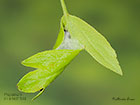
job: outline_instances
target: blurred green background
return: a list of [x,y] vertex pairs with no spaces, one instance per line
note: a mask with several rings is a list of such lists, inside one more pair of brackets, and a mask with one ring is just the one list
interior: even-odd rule
[[[140,61],[140,0],[65,0],[68,9],[70,13],[79,17],[83,19],[89,23],[97,29],[101,33],[106,37],[118,54],[118,58],[124,74],[122,77],[105,68],[95,61],[89,54],[84,51],[80,53],[57,79],[52,83],[38,99],[32,102],[31,103],[31,98],[35,96],[35,94],[27,94],[23,93],[22,96],[26,97],[26,100],[4,100],[4,93],[21,93],[17,90],[16,85],[20,78],[31,70],[33,70],[32,68],[28,68],[21,65],[21,61],[32,55],[45,50],[52,49],[57,37],[59,30],[59,24],[62,13],[60,2],[59,0],[0,0],[0,105],[67,105],[138,105],[140,102]],[[112,99],[113,97],[128,98],[136,99],[133,101],[123,101],[119,100],[117,101]]]

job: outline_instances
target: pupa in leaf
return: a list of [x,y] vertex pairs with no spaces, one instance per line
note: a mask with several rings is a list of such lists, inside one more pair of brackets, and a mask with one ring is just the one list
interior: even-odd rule
[[20,92],[21,91],[27,93],[34,93],[38,91],[40,92],[32,99],[36,99],[39,95],[41,95],[47,86],[55,80],[55,78],[59,76],[63,71],[66,66],[78,55],[80,51],[85,50],[98,62],[107,68],[121,75],[122,75],[122,71],[118,61],[117,56],[114,50],[104,36],[102,35],[98,32],[91,26],[87,23],[81,19],[68,13],[64,2],[65,1],[61,0],[62,7],[64,14],[62,18],[61,17],[60,27],[60,31],[58,35],[58,37],[54,46],[52,50],[45,51],[34,55],[23,61],[22,64],[28,67],[32,67],[37,69],[28,73],[19,81],[17,85]]

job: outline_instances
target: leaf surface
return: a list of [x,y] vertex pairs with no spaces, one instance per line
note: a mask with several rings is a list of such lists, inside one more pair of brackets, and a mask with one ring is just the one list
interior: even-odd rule
[[60,45],[62,42],[64,38],[64,30],[62,21],[63,17],[61,19],[60,26],[60,30],[55,44],[53,48],[54,49],[55,49],[60,46]]
[[80,52],[79,48],[78,50],[64,49],[60,49],[58,50],[50,50],[39,53],[32,56],[22,62],[22,64],[26,66],[35,68],[39,68],[43,70],[48,70],[50,72],[57,72],[55,71],[59,70],[64,67],[64,66],[69,64],[69,62]]
[[44,70],[38,69],[39,70],[35,70],[28,73],[24,76],[23,77],[18,83],[17,85],[20,92],[21,91],[27,93],[33,93],[39,91],[40,91],[32,100],[36,99],[36,98],[42,94],[47,86],[63,71],[63,69],[62,69],[57,72],[53,73],[49,73],[48,70]]
[[40,93],[36,95],[33,99],[37,98],[38,96],[42,94],[44,90],[57,76],[61,74],[61,73],[64,69],[70,62],[81,50],[79,49],[75,50],[65,49],[60,49],[58,50],[51,50],[42,52],[34,55],[23,61],[22,64],[29,67],[39,68],[36,70],[32,71],[28,73],[19,81],[17,85],[19,90],[26,93],[33,93],[39,91],[40,91]]
[[114,50],[109,43],[105,38],[104,36],[103,36],[98,32],[91,26],[87,23],[79,18],[75,16],[70,15],[66,15],[68,16],[65,16],[63,21],[64,21],[66,28],[69,31],[72,38],[79,40],[79,42],[83,45],[84,45],[86,51],[95,59],[101,64],[113,71],[121,75],[122,75],[122,71],[119,65],[116,54]]

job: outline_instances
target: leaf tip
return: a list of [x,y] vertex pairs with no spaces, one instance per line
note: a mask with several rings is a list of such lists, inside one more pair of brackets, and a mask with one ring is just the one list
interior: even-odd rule
[[20,63],[23,65],[25,65],[25,60],[24,60]]
[[37,98],[43,93],[45,89],[43,88],[41,89],[40,90],[40,91],[36,96],[32,98],[32,102],[33,101]]
[[123,73],[121,69],[120,74],[122,77],[123,75]]
[[26,59],[22,61],[21,64],[25,66],[29,66],[30,63],[28,59]]
[[23,91],[20,85],[19,84],[18,82],[17,85],[18,86],[16,86],[18,90],[18,91],[23,92]]
[[123,76],[123,72],[122,72],[121,68],[116,71],[115,72],[121,76]]

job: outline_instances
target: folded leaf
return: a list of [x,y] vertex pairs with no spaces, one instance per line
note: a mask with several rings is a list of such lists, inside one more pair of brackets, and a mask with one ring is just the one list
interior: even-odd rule
[[46,87],[63,71],[63,69],[60,70],[54,73],[49,73],[48,70],[44,70],[38,69],[39,70],[32,71],[27,74],[21,79],[17,85],[20,92],[21,91],[27,93],[33,93],[39,91],[40,91],[40,93],[36,95],[33,99],[37,98],[38,96],[42,94]]
[[64,67],[64,66],[69,64],[69,62],[82,50],[77,49],[79,50],[65,49],[61,49],[57,50],[50,50],[39,53],[32,56],[22,62],[22,64],[29,67],[38,68],[44,70],[48,70],[50,72],[57,72],[55,71],[59,70]]
[[32,71],[27,74],[21,79],[17,85],[19,90],[23,92],[29,93],[33,93],[38,91],[42,91],[40,93],[36,95],[33,99],[37,98],[40,94],[41,95],[45,88],[59,75],[70,62],[81,50],[79,49],[75,50],[69,49],[60,49],[58,50],[51,50],[42,52],[34,55],[23,61],[22,64],[26,66],[31,67],[38,68],[38,70]]
[[19,90],[23,92],[29,93],[33,93],[37,91],[41,91],[39,90],[43,89],[48,85],[49,85],[52,80],[54,75],[50,74],[47,70],[43,70],[40,69],[32,71],[27,74],[21,79],[17,85]]
[[53,48],[54,49],[56,49],[59,45],[60,47],[60,45],[62,42],[64,38],[64,30],[62,22],[62,18],[64,17],[61,18],[60,27],[60,31],[57,38],[56,42]]

